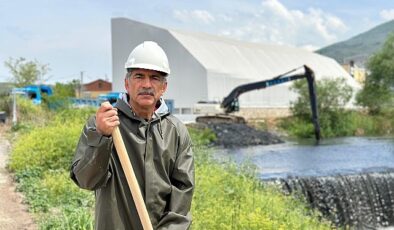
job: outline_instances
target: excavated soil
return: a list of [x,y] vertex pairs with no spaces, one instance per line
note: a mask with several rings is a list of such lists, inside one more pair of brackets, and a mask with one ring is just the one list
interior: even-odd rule
[[202,128],[207,127],[211,129],[216,134],[217,138],[213,145],[226,147],[226,148],[247,146],[254,145],[267,145],[281,143],[285,142],[279,137],[275,134],[269,132],[258,130],[246,124],[217,123],[207,123],[209,124],[201,123],[197,123],[196,126]]

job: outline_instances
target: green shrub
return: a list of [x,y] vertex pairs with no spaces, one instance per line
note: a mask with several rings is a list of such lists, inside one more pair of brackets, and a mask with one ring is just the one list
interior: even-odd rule
[[200,146],[207,145],[211,143],[216,140],[216,136],[214,132],[211,129],[207,128],[200,128],[188,127],[188,130],[191,137],[193,141],[193,145],[196,146]]
[[85,208],[74,207],[70,208],[60,210],[55,209],[48,213],[47,213],[41,217],[40,229],[45,230],[90,230],[94,229],[94,220],[93,211]]
[[88,116],[92,114],[92,109],[73,110],[69,109],[67,110],[63,110],[54,117],[47,126],[34,128],[28,133],[21,134],[14,144],[14,147],[10,159],[9,168],[14,171],[21,171],[33,168],[33,169],[38,168],[42,170],[55,170],[60,169],[67,170],[71,162],[76,147],[77,141],[81,133],[82,127]]
[[[75,204],[79,206],[79,207],[90,208],[94,205],[94,199],[93,192],[86,191],[79,188],[70,180],[68,171],[47,171],[42,177],[40,186],[48,192],[47,198],[47,202],[51,204],[51,206],[55,207],[60,206],[67,206],[71,204]],[[71,197],[70,194],[74,194]]]
[[0,95],[0,111],[5,111],[9,116],[11,113],[11,106],[12,101],[10,96],[6,95]]
[[[307,209],[302,202],[298,201],[291,197],[286,197],[274,186],[263,183],[254,176],[253,170],[250,172],[250,165],[244,165],[241,169],[233,163],[220,164],[208,159],[205,163],[197,164],[196,171],[196,189],[194,194],[192,209],[193,219],[193,229],[330,229],[329,224],[324,221],[319,221],[319,217],[315,214]],[[196,153],[197,157],[200,152]]]
[[[323,137],[329,137],[353,135],[355,130],[354,124],[352,120],[353,116],[352,112],[344,109],[345,105],[349,102],[352,95],[352,88],[345,83],[344,79],[337,79],[333,80],[329,79],[324,79],[316,83],[317,99],[317,104],[321,133]],[[312,115],[310,107],[310,101],[308,87],[305,81],[298,81],[292,86],[292,90],[296,92],[299,96],[297,100],[291,104],[291,109],[294,116],[283,120],[280,126],[286,130],[292,135],[300,138],[311,137],[314,135],[314,128],[311,120]]]
[[[324,132],[324,137],[349,136],[371,136],[392,135],[394,132],[394,113],[379,114],[371,115],[356,111],[345,111],[321,116],[319,121]],[[311,121],[306,120],[295,116],[281,119],[280,127],[288,132],[292,136],[302,138],[308,138],[314,136],[314,128]]]
[[81,130],[81,126],[79,125],[64,123],[59,125],[42,127],[31,130],[30,133],[22,134],[15,143],[10,160],[9,167],[11,170],[18,171],[31,168],[39,168],[43,170],[56,169],[61,169],[66,170],[71,162],[76,146],[76,141],[80,134]]

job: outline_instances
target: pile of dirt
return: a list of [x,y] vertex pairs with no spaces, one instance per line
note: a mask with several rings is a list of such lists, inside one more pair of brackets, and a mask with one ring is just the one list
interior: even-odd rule
[[274,134],[269,132],[261,131],[244,124],[220,123],[211,123],[209,124],[203,124],[205,125],[212,130],[213,130],[217,137],[217,140],[213,144],[218,146],[229,147],[234,147],[254,145],[267,145],[272,144],[283,143],[284,141]]

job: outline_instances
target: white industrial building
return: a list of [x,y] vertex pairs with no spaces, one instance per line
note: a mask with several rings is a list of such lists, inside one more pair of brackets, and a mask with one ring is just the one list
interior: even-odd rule
[[[303,65],[309,66],[315,73],[317,80],[324,78],[345,78],[348,84],[355,89],[361,88],[357,82],[333,59],[298,48],[276,45],[245,42],[207,34],[203,33],[189,32],[171,29],[161,28],[125,18],[113,18],[111,22],[112,50],[112,65],[113,91],[124,91],[124,79],[125,73],[124,64],[131,50],[143,41],[148,40],[157,42],[166,52],[170,61],[171,74],[168,78],[168,89],[164,98],[174,100],[175,112],[188,113],[192,112],[195,105],[198,101],[215,101],[219,102],[237,86],[247,83],[259,81],[271,78]],[[251,108],[262,108],[285,109],[289,107],[290,101],[295,99],[296,95],[288,89],[292,82],[260,90],[254,91],[243,94],[239,97],[241,110]]]

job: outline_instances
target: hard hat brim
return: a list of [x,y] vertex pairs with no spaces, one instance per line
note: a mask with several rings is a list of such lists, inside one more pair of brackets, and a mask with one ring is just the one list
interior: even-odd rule
[[164,74],[169,75],[170,73],[170,72],[169,68],[162,68],[158,66],[154,65],[141,63],[139,64],[128,65],[128,63],[126,63],[125,66],[126,69],[143,69],[152,70],[164,73]]

